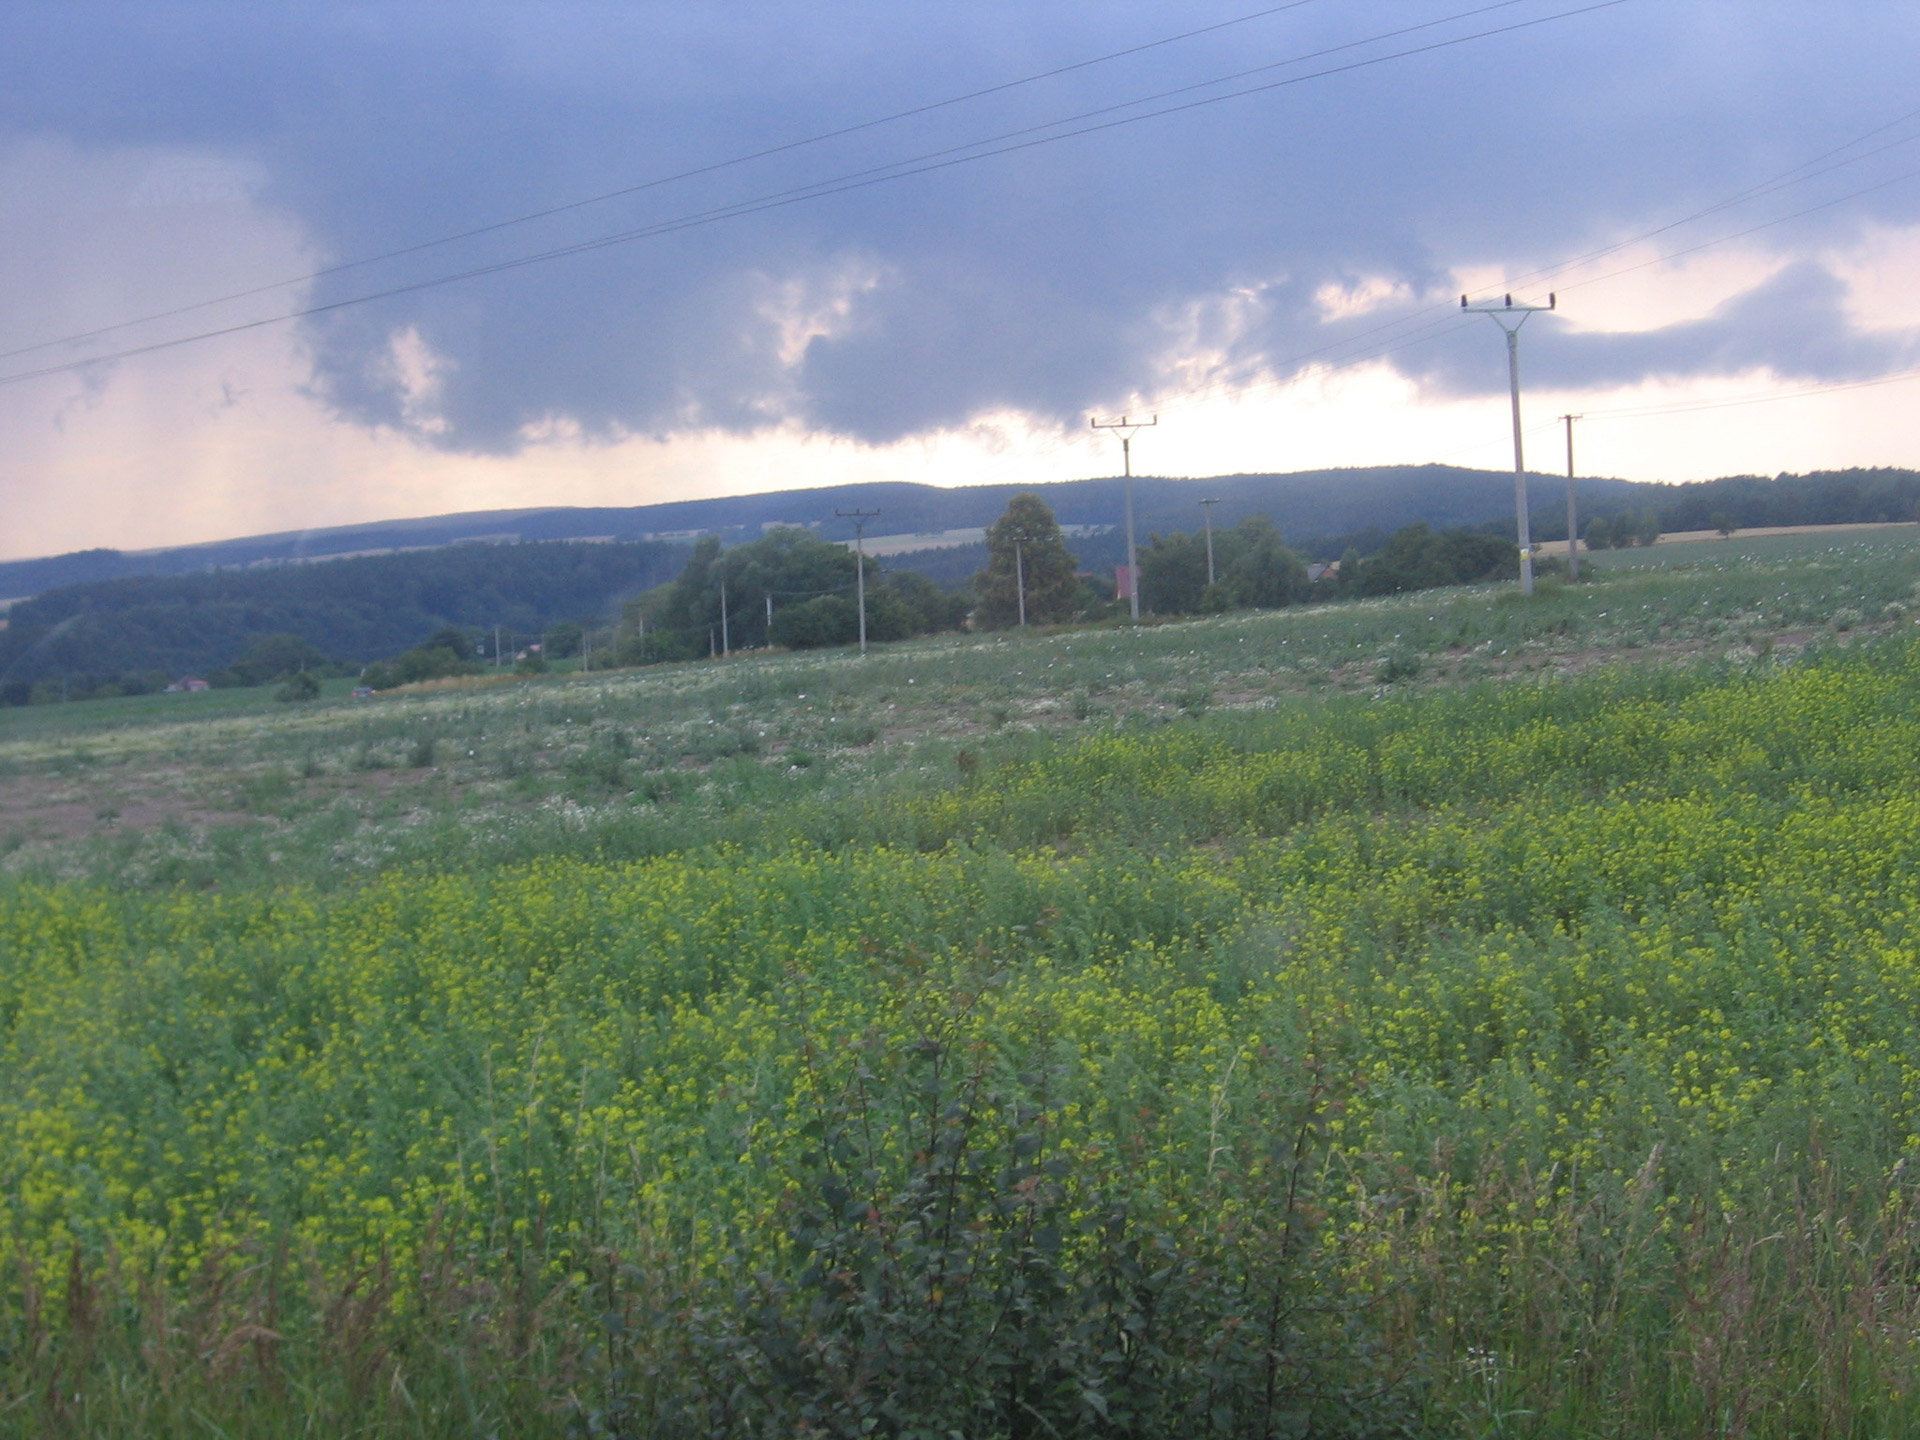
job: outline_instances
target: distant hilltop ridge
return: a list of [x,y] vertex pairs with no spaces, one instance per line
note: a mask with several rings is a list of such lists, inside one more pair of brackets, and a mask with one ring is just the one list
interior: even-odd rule
[[[988,484],[948,488],[901,482],[839,486],[625,507],[550,507],[487,511],[312,529],[137,551],[103,549],[0,563],[0,604],[66,585],[130,577],[179,575],[227,568],[282,565],[472,544],[641,541],[687,542],[709,533],[736,544],[777,525],[801,525],[831,539],[852,539],[854,529],[835,510],[879,510],[866,535],[875,553],[950,582],[977,567],[981,535],[1015,493],[1036,491],[1049,503],[1088,569],[1106,567],[1121,559],[1122,480],[1111,477],[1034,485]],[[1252,513],[1270,515],[1290,542],[1319,548],[1421,521],[1437,528],[1512,524],[1512,472],[1420,465],[1187,478],[1136,477],[1136,528],[1142,544],[1152,532],[1196,531],[1201,525],[1200,499],[1216,499],[1212,522],[1229,526]],[[1896,521],[1920,519],[1920,472],[1877,468],[1669,484],[1583,477],[1578,481],[1582,517],[1651,508],[1669,531],[1715,528],[1723,519],[1739,527]],[[1530,474],[1529,499],[1536,539],[1565,539],[1564,476]]]
[[[967,546],[1003,511],[1011,495],[1030,490],[1043,495],[1068,533],[1093,540],[1112,534],[1121,523],[1122,480],[1112,477],[1035,485],[989,484],[948,488],[902,482],[885,482],[623,507],[552,507],[474,512],[295,531],[136,551],[98,549],[45,558],[0,562],[0,597],[24,598],[58,586],[134,576],[175,575],[223,568],[310,562],[470,543],[643,540],[684,541],[713,533],[729,544],[749,539],[776,525],[804,525],[829,539],[853,538],[852,524],[833,515],[838,509],[880,510],[867,535],[885,552],[904,555],[940,545]],[[1438,526],[1480,524],[1512,512],[1512,473],[1427,465],[1176,479],[1136,476],[1136,527],[1143,542],[1151,531],[1195,530],[1200,524],[1199,498],[1218,498],[1213,523],[1227,526],[1252,513],[1270,514],[1287,536],[1299,541],[1421,521]],[[1610,510],[1655,502],[1673,487],[1595,478],[1580,483],[1598,509]],[[1547,516],[1564,512],[1563,478],[1532,476],[1532,501]]]

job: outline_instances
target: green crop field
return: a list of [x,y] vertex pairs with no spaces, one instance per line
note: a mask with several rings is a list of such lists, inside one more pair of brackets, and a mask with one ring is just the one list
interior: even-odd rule
[[1860,546],[1901,548],[1916,543],[1913,525],[1896,524],[1881,526],[1813,527],[1797,533],[1757,534],[1738,532],[1723,538],[1663,542],[1651,548],[1608,552],[1594,558],[1613,569],[1769,565],[1799,561],[1844,561],[1860,553]]
[[785,655],[289,706],[248,691],[0,712],[0,1162],[8,1233],[0,1300],[0,1434],[110,1436],[1894,1436],[1920,1433],[1920,538],[1909,529],[1685,558],[1603,555],[1594,584],[1458,591],[1149,627],[939,639],[854,654]]

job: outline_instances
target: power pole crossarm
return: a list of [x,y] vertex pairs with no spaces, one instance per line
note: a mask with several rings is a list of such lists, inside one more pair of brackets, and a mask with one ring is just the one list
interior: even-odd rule
[[1508,353],[1515,476],[1517,533],[1523,594],[1533,594],[1533,575],[1528,500],[1526,489],[1520,405],[1519,331],[1530,314],[1557,309],[1556,297],[1550,293],[1547,305],[1516,303],[1509,293],[1501,301],[1473,305],[1464,293],[1460,298],[1463,312],[1488,314],[1505,332]]

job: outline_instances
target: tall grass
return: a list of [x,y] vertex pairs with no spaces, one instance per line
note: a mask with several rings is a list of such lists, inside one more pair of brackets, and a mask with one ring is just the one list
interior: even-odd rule
[[[0,910],[0,1149],[9,1263],[0,1283],[0,1434],[920,1434],[1890,1435],[1917,1432],[1913,1164],[1920,1142],[1919,646],[1903,640],[1777,663],[1726,661],[1121,723],[897,777],[872,797],[730,754],[753,807],[651,802],[587,824],[561,809],[520,837],[437,834],[359,885],[221,885],[219,893],[12,879]],[[600,729],[582,783],[601,785],[640,752]]]

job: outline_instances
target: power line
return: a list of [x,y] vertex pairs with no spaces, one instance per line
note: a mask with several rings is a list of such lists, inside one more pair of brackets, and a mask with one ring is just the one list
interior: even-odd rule
[[[1796,166],[1680,218],[1628,238],[1508,279],[1502,283],[1516,287],[1555,279],[1578,266],[1611,255],[1756,198],[1807,181],[1920,139],[1920,131],[1830,165],[1821,164],[1888,130],[1920,116],[1920,108],[1905,113]],[[1575,288],[1569,283],[1558,288]]]
[[1567,290],[1578,289],[1689,255],[1769,229],[1913,179],[1920,174],[1920,170],[1913,170],[1819,203],[1720,237],[1582,280],[1567,283],[1563,288]]
[[1920,366],[1892,374],[1854,381],[1835,382],[1782,392],[1757,393],[1717,400],[1587,411],[1583,418],[1597,420],[1644,418],[1754,405],[1786,400],[1813,397],[1912,381],[1920,378]]
[[[1033,131],[1075,124],[1083,118],[1150,102],[1137,100],[1015,132],[1030,138],[994,137],[779,192],[579,242],[273,315],[70,361],[0,375],[0,384],[10,384],[165,350],[370,303],[711,224],[1035,148],[1272,91],[1616,7],[1628,0],[1592,0],[1567,10],[1206,97],[1190,100],[1134,115],[1106,119],[1049,135],[1032,135]],[[1524,1],[1499,0],[1499,4],[1463,12],[1420,29]],[[1378,36],[1337,49],[1378,42]],[[1217,80],[1184,90],[1225,82]],[[1297,63],[1298,59],[1260,68]]]
[[120,330],[259,295],[542,220],[784,154],[956,106],[1297,9],[1317,0],[1289,0],[1281,4],[1026,76],[711,163],[372,255],[323,267],[298,276],[1,353],[2,360],[48,348],[95,338]]
[[[1601,258],[1725,210],[1735,204],[1832,172],[1839,164],[1799,174],[1919,115],[1915,109],[1873,128],[1820,155],[1699,210],[1600,249],[1511,277],[1502,284],[1518,289],[1527,282],[1557,276],[1595,258]],[[1403,316],[1266,364],[1266,369],[1287,370],[1315,357],[1346,349],[1371,336],[1384,336],[1396,330],[1406,332],[1391,343],[1365,344],[1357,354],[1341,356],[1325,365],[1330,371],[1373,360],[1466,328],[1455,323],[1457,312],[1450,303],[1423,307]],[[1566,284],[1562,288],[1575,289],[1727,243],[1913,178],[1918,172],[1909,172],[1757,225],[1598,276]],[[1177,412],[1212,399],[1231,398],[1295,381],[1298,374],[1283,374],[1244,384],[1211,384],[1175,393],[1161,408]],[[1920,138],[1918,133],[1855,158],[1865,158]]]

